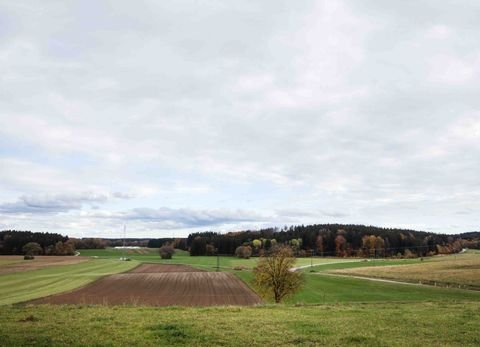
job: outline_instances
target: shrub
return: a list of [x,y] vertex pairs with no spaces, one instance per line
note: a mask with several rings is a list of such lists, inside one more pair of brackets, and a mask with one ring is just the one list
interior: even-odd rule
[[238,258],[249,259],[252,253],[252,248],[249,246],[240,246],[236,248],[235,253],[235,254]]
[[41,254],[43,250],[39,243],[33,242],[29,242],[23,246],[22,251],[27,255],[36,255]]
[[170,245],[165,245],[161,247],[160,246],[159,253],[162,259],[171,259],[173,255],[175,252],[174,248]]
[[206,254],[207,256],[211,256],[215,255],[217,250],[216,249],[213,245],[209,244],[207,244],[206,247]]
[[405,249],[404,254],[404,258],[411,259],[411,258],[415,258],[418,256],[410,250],[409,249]]

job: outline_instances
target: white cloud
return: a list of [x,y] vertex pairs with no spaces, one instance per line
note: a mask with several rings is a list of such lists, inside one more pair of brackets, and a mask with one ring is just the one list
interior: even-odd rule
[[474,80],[480,71],[480,54],[471,58],[463,59],[452,56],[436,56],[431,59],[430,80],[435,83],[443,83],[456,85],[460,85]]
[[426,37],[430,39],[442,40],[450,38],[452,34],[452,30],[447,26],[439,24],[437,24],[429,28],[426,34]]
[[[173,230],[184,233],[193,228],[224,230],[275,224],[337,221],[411,226],[464,231],[477,223],[472,214],[460,216],[454,212],[479,207],[475,199],[479,172],[478,133],[480,43],[476,40],[478,4],[466,1],[454,6],[426,0],[413,7],[404,2],[352,1],[328,1],[306,2],[276,1],[223,3],[199,2],[85,3],[56,2],[41,5],[19,1],[0,5],[4,25],[0,30],[0,64],[5,72],[0,75],[0,220],[4,227],[61,230],[68,233],[114,233],[127,217],[138,235]],[[104,201],[92,201],[85,193],[107,197]],[[422,205],[416,210],[403,207]]]
[[41,213],[58,213],[81,209],[86,203],[93,207],[99,204],[103,204],[112,198],[123,199],[130,199],[132,196],[128,194],[120,192],[115,192],[111,194],[107,194],[87,192],[83,192],[81,193],[57,194],[53,195],[49,194],[25,195],[20,197],[16,202],[0,204],[0,213],[24,214],[25,213]]

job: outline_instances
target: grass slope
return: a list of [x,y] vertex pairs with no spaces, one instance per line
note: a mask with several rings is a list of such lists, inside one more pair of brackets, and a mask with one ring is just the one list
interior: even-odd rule
[[[313,258],[315,273],[310,273],[310,266],[303,270],[306,276],[306,284],[302,290],[286,302],[313,304],[318,303],[375,302],[383,301],[396,302],[400,301],[447,300],[480,300],[480,292],[435,288],[377,282],[359,279],[325,276],[320,274],[336,269],[354,269],[358,267],[367,267],[379,269],[386,265],[415,264],[426,265],[418,260],[397,260],[373,261],[369,262],[346,260],[335,258]],[[131,257],[138,260],[127,262],[117,261],[120,251],[112,249],[105,250],[90,250],[94,254],[105,254],[102,258],[89,261],[81,264],[58,266],[45,269],[0,276],[0,305],[15,303],[71,290],[84,285],[104,275],[125,271],[135,266],[141,261],[149,262],[152,257],[157,262],[186,264],[209,270],[214,270],[216,263],[216,257],[190,257],[187,252],[178,252],[173,260],[162,261],[154,250],[146,251]],[[251,286],[252,275],[251,271],[233,271],[232,267],[239,266],[248,267],[254,265],[257,259],[239,259],[232,257],[221,257],[220,261],[224,268],[235,273],[239,277]],[[298,266],[309,265],[312,259],[305,258],[297,260]]]
[[[293,304],[343,303],[362,302],[409,302],[432,301],[460,301],[465,300],[480,301],[480,292],[469,291],[465,290],[440,288],[429,286],[418,286],[379,282],[362,279],[343,277],[336,277],[325,275],[321,273],[305,273],[306,282],[301,291],[292,297],[286,300],[286,303]],[[234,273],[243,280],[250,286],[252,286],[253,274],[250,272],[243,271]]]
[[345,346],[478,346],[480,342],[480,302],[463,303],[381,304],[322,305],[310,307],[274,306],[247,308],[231,307],[199,308],[100,307],[78,306],[58,306],[52,315],[52,306],[3,307],[0,316],[0,341],[7,346],[49,346],[53,345],[78,346],[254,346],[314,346],[318,345]]
[[[134,260],[141,262],[145,262],[171,264],[178,264],[189,265],[206,270],[214,270],[217,265],[217,256],[190,256],[187,251],[177,250],[172,259],[168,260],[162,260],[158,253],[158,249],[152,248],[147,248],[128,250],[124,251],[120,249],[110,248],[105,249],[94,249],[80,250],[81,256],[88,256],[97,257],[103,259],[118,259],[124,255]],[[219,264],[222,269],[230,269],[236,267],[253,268],[256,264],[259,258],[255,257],[248,259],[241,259],[231,256],[219,256]],[[296,266],[307,266],[313,263],[313,265],[321,265],[333,263],[356,262],[362,261],[358,259],[333,258],[297,258]]]
[[136,261],[126,262],[111,260],[97,260],[93,260],[82,263],[71,265],[56,266],[38,270],[8,274],[0,276],[0,305],[11,304],[58,293],[74,289],[84,285],[102,276],[115,273],[126,271],[139,264]]
[[359,276],[381,278],[418,283],[418,282],[448,286],[455,286],[476,289],[480,289],[480,253],[470,251],[466,253],[452,256],[435,257],[428,262],[412,264],[405,266],[391,266],[371,268],[360,268],[356,269],[350,268],[335,271],[335,273],[342,274]]

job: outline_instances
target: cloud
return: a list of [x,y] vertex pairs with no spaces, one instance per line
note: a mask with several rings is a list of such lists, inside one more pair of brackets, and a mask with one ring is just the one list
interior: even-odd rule
[[129,221],[151,223],[156,227],[160,227],[166,229],[177,229],[188,228],[205,227],[245,222],[260,222],[265,221],[267,217],[263,216],[251,211],[222,209],[206,209],[202,210],[196,209],[175,209],[164,207],[159,208],[136,208],[128,211],[112,212],[112,213],[103,211],[90,213],[90,217],[110,219],[127,222]]
[[97,194],[89,192],[82,192],[84,193],[72,194],[64,194],[50,195],[46,194],[40,195],[21,196],[16,202],[0,204],[0,213],[20,214],[25,213],[44,213],[48,214],[66,212],[73,210],[79,210],[85,205],[89,205],[93,208],[98,208],[96,204],[104,204],[112,197],[120,199],[131,199],[130,195],[120,192],[116,192],[110,195],[106,194]]
[[133,194],[121,192],[115,192],[111,194],[112,196],[112,197],[120,199],[132,199],[136,196]]
[[[480,163],[478,113],[480,108],[478,18],[479,4],[464,0],[456,4],[427,0],[418,2],[413,8],[408,2],[347,1],[275,1],[223,3],[163,1],[134,4],[113,2],[1,3],[2,27],[0,31],[0,63],[4,70],[0,84],[0,193],[2,225],[79,232],[112,233],[126,217],[139,234],[176,228],[224,229],[273,224],[339,221],[412,227],[444,231],[442,226],[462,226],[449,232],[465,231],[480,222],[474,213],[460,216],[454,212],[480,208],[478,201]],[[99,218],[89,213],[110,214],[112,218]],[[106,197],[101,202],[84,193]]]

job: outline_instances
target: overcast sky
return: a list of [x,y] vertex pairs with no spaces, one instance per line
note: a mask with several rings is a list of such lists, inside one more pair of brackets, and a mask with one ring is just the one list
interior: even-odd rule
[[129,237],[158,237],[185,236],[194,231],[221,231],[311,223],[356,223],[450,233],[480,230],[480,1],[371,1],[176,1],[14,1],[0,0],[0,228],[58,232],[72,236],[120,237],[125,223]]

